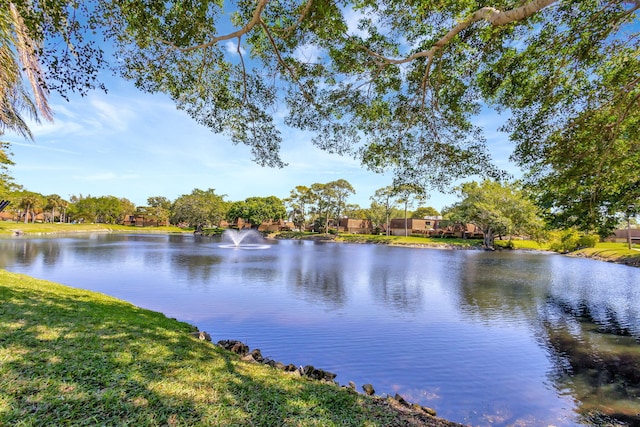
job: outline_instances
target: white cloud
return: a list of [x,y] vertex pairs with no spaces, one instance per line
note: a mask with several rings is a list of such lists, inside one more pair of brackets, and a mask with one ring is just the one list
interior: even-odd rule
[[312,63],[318,62],[318,58],[323,57],[323,51],[318,46],[310,44],[305,44],[297,47],[293,55],[295,59],[301,62]]
[[107,101],[101,97],[99,98],[95,97],[90,100],[90,104],[93,109],[92,113],[97,120],[90,121],[92,124],[98,122],[101,128],[114,129],[119,131],[123,131],[127,130],[131,121],[136,120],[136,113],[128,106],[123,104],[122,99],[115,99],[120,102],[115,103]]
[[49,145],[45,145],[36,143],[31,143],[13,142],[10,143],[14,146],[28,147],[29,149],[38,150],[50,151],[68,154],[77,154],[77,152],[70,150]]
[[348,33],[352,35],[364,37],[368,34],[366,32],[359,29],[358,26],[360,20],[366,17],[362,10],[357,11],[350,8],[345,11],[344,15],[345,19],[348,29]]
[[[228,40],[225,44],[225,48],[227,52],[234,55],[238,55],[238,42],[233,42],[235,41]],[[245,49],[240,45],[240,53],[241,55],[245,55],[246,53]]]

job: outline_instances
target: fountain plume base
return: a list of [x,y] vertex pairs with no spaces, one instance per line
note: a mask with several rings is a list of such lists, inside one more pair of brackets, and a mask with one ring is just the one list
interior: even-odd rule
[[262,243],[263,238],[261,234],[255,230],[236,230],[230,229],[223,232],[222,238],[224,243],[218,246],[221,248],[253,250],[268,249],[271,245]]

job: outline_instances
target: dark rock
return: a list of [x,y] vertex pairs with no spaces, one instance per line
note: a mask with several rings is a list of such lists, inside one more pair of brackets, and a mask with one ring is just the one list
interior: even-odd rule
[[222,340],[218,341],[218,345],[223,348],[238,354],[244,355],[249,352],[249,347],[240,341],[234,340]]
[[258,363],[263,363],[264,359],[259,349],[256,349],[252,350],[250,354],[251,354],[255,361],[260,362]]
[[316,368],[311,365],[308,365],[300,369],[302,375],[315,380],[319,380],[324,381],[333,382],[337,375],[333,373],[320,369]]
[[327,371],[323,371],[324,373],[324,380],[328,381],[329,382],[334,382],[335,378],[336,378],[337,374]]
[[258,363],[252,355],[253,354],[248,354],[244,356],[240,359],[243,361],[251,363]]
[[286,365],[284,370],[287,372],[293,372],[297,370],[297,367],[293,364],[289,363],[291,364]]
[[375,390],[371,384],[364,384],[362,387],[362,388],[367,395],[373,395],[375,394]]
[[388,396],[386,399],[393,403],[396,403],[410,409],[415,412],[421,412],[434,417],[436,416],[436,411],[431,408],[422,406],[416,403],[411,403],[407,401],[400,395],[396,393],[394,397]]
[[435,410],[431,408],[418,405],[419,408],[424,412],[431,416],[437,416],[437,414]]
[[394,401],[395,399],[396,401],[404,406],[408,407],[410,406],[408,402],[400,395],[396,393],[394,397]]
[[230,340],[221,340],[217,342],[217,345],[227,350],[231,350],[229,349],[238,341]]
[[232,352],[243,355],[248,353],[249,351],[249,347],[243,343],[241,342],[237,342],[231,349]]
[[310,377],[312,376],[315,369],[312,365],[307,365],[303,367],[301,366],[299,369],[299,370],[302,376]]
[[210,334],[204,331],[194,331],[196,332],[192,332],[190,335],[195,337],[199,339],[200,340],[205,340],[211,342],[212,340]]

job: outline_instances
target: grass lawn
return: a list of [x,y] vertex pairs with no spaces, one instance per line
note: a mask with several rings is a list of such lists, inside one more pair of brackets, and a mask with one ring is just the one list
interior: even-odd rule
[[597,244],[595,248],[587,248],[574,252],[573,255],[579,256],[583,256],[611,262],[623,263],[629,265],[640,267],[640,250],[638,250],[638,244],[633,246],[634,249],[628,249],[628,243],[602,242]]
[[[472,239],[444,238],[433,238],[418,236],[395,236],[377,235],[355,234],[341,233],[338,235],[329,235],[327,238],[349,243],[368,243],[398,245],[419,246],[448,246],[481,247],[482,240]],[[292,234],[280,233],[283,237],[290,238],[326,238],[328,235],[313,233],[302,233]]]
[[56,223],[28,223],[8,221],[0,221],[0,235],[13,235],[17,231],[27,234],[43,234],[66,233],[101,232],[147,233],[179,233],[190,232],[174,226],[162,227],[139,227],[108,224],[78,224]]
[[0,270],[0,412],[0,426],[99,425],[172,426],[355,426],[448,425],[435,417],[422,422],[415,416],[393,410],[385,401],[349,392],[334,385],[306,379],[265,366],[240,361],[237,355],[190,336],[191,326],[105,295],[76,289]]
[[[369,243],[380,243],[396,245],[435,246],[433,247],[444,246],[450,247],[481,248],[483,243],[481,239],[442,238],[434,237],[408,236],[363,235],[345,234],[340,234],[337,240],[348,242]],[[545,250],[549,247],[531,240],[512,240],[515,249]],[[495,240],[496,247],[506,247],[509,240]]]
[[[481,239],[444,238],[434,237],[410,236],[391,236],[341,233],[338,235],[328,235],[315,233],[287,232],[281,232],[277,234],[282,238],[303,239],[325,239],[327,238],[349,243],[368,243],[412,246],[433,247],[452,247],[475,248],[481,248],[483,243]],[[515,249],[548,250],[548,246],[531,240],[512,240]],[[495,240],[496,246],[503,247],[507,246],[508,240]]]

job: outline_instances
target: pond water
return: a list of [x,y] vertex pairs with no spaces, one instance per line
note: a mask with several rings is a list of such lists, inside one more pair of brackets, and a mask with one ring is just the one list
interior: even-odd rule
[[185,235],[139,235],[97,234],[86,236],[0,239],[0,267],[76,287],[102,292],[196,325],[211,334],[214,341],[237,338],[265,356],[288,364],[311,365],[336,373],[338,383],[373,384],[377,395],[399,394],[409,401],[432,407],[444,418],[477,426],[556,426],[597,425],[613,419],[635,426],[640,422],[640,269],[544,253],[440,250],[286,240],[269,242],[269,247],[252,250],[224,247],[218,239]]

